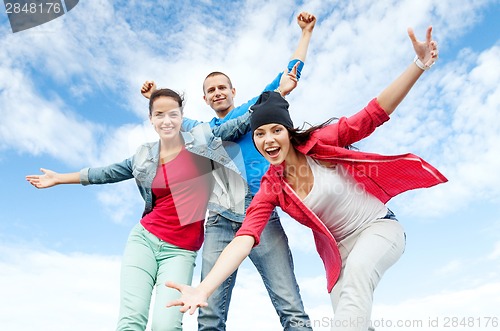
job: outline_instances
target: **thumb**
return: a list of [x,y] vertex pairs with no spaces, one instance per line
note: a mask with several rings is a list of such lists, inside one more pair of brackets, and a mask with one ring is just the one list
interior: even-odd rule
[[182,284],[178,284],[174,282],[170,281],[167,281],[165,284],[167,287],[175,289],[179,291],[180,293],[182,289]]

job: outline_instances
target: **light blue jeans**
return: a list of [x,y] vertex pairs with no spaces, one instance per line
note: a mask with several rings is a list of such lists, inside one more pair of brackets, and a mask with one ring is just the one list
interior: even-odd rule
[[[294,274],[292,256],[288,244],[288,240],[281,225],[278,214],[274,211],[261,236],[261,241],[259,245],[253,248],[249,256],[262,278],[269,295],[279,317],[284,330],[310,330],[310,320],[304,309],[297,282]],[[224,248],[229,244],[240,227],[242,223],[234,222],[220,215],[208,217],[206,224],[205,240],[202,252],[202,279],[204,279],[215,263]],[[224,281],[208,299],[208,306],[199,310],[198,331],[226,331],[226,323],[232,291],[236,281],[237,270]],[[254,330],[260,330],[259,326],[256,321]]]
[[172,281],[183,284],[191,284],[197,252],[186,250],[161,240],[149,232],[139,223],[134,227],[129,236],[122,261],[121,274],[120,301],[120,310],[117,331],[145,331],[148,320],[149,310],[153,290],[156,285],[155,302],[152,318],[152,331],[159,331],[182,330],[182,314],[177,307],[166,308],[167,303],[180,297],[179,291],[165,287],[166,281]]
[[330,295],[334,312],[334,317],[330,330],[340,331],[360,331],[373,330],[370,320],[374,291],[385,271],[397,261],[403,253],[405,248],[405,235],[403,227],[395,218],[391,210],[384,219],[377,219],[370,223],[366,224],[338,243],[342,261],[342,269],[341,274]]

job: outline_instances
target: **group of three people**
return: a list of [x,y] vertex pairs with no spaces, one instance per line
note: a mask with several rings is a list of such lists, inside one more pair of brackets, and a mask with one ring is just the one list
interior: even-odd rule
[[[182,330],[182,313],[199,309],[198,330],[224,330],[238,266],[246,256],[250,257],[263,279],[284,330],[312,330],[311,323],[303,305],[294,273],[292,255],[276,210],[277,206],[303,224],[312,229],[317,249],[325,265],[328,291],[331,295],[335,321],[332,327],[336,330],[368,330],[373,292],[382,275],[403,253],[405,242],[403,228],[384,204],[392,197],[409,189],[432,186],[447,181],[437,170],[415,155],[384,156],[350,150],[345,147],[367,136],[386,121],[420,76],[437,59],[437,46],[428,28],[426,41],[418,42],[410,29],[409,34],[417,55],[415,61],[388,87],[357,114],[305,130],[295,129],[284,96],[295,88],[304,62],[316,18],[305,11],[296,17],[303,34],[288,66],[289,73],[280,74],[259,96],[236,108],[233,100],[236,91],[227,76],[219,72],[209,74],[203,84],[204,100],[218,115],[207,124],[183,118],[183,98],[170,89],[156,89],[154,82],[146,82],[140,91],[149,99],[149,117],[160,141],[142,145],[133,156],[120,163],[100,168],[87,168],[75,173],[61,174],[42,168],[43,175],[29,175],[26,179],[38,189],[67,183],[102,184],[135,178],[146,205],[142,218],[129,235],[122,262],[119,330],[146,330],[152,293],[156,285],[156,295],[152,323],[152,330]],[[190,287],[197,252],[202,246],[202,282],[195,288]],[[374,174],[367,172],[373,164],[380,169]],[[359,322],[355,325],[345,323],[354,320]],[[204,224],[206,209],[210,212]]]

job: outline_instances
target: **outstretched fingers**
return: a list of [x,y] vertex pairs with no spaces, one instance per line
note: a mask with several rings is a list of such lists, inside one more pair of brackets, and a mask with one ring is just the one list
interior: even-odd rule
[[37,175],[28,175],[27,177],[26,175],[26,180],[32,185],[37,188],[38,188],[39,184],[39,176]]
[[426,43],[428,48],[430,52],[430,59],[424,64],[428,66],[432,65],[437,59],[438,57],[438,46],[436,41],[432,39],[432,26],[427,27],[426,38]]
[[40,168],[40,171],[44,174],[42,175],[29,175],[25,176],[25,179],[33,186],[38,189],[43,187],[42,183],[41,182],[42,176],[47,176],[47,170],[43,168]]
[[206,299],[199,290],[187,285],[179,284],[170,281],[165,284],[168,287],[178,290],[182,294],[180,298],[167,303],[166,307],[180,306],[180,312],[184,313],[188,311],[190,315],[193,315],[197,308],[204,307],[208,306]]
[[408,31],[408,35],[412,43],[415,44],[418,42],[415,35],[413,28],[410,27],[406,30]]
[[297,82],[297,75],[298,67],[300,63],[298,60],[294,65],[291,71],[286,74],[294,81]]
[[425,41],[419,41],[416,37],[414,31],[410,26],[408,29],[408,35],[413,45],[415,51],[418,57],[423,63],[425,66],[429,67],[437,60],[438,56],[438,51],[437,42],[432,39],[432,26],[429,26],[426,31]]
[[432,26],[430,26],[427,28],[426,35],[426,40],[429,45],[432,40]]
[[202,308],[208,306],[208,303],[205,302],[193,305],[191,305],[185,302],[181,299],[171,301],[165,306],[168,308],[176,306],[181,306],[180,311],[180,312],[184,313],[189,312],[190,316],[194,314],[197,308]]

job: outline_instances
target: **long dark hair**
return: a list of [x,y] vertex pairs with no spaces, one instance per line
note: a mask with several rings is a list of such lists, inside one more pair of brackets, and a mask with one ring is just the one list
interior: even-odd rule
[[[338,119],[337,117],[333,117],[320,124],[312,126],[308,123],[306,121],[301,128],[285,128],[288,130],[291,142],[294,147],[301,145],[307,142],[314,131],[315,131],[331,124],[333,121],[337,121]],[[347,149],[358,149],[352,145],[342,146]],[[306,130],[305,127],[307,125],[309,126]]]

